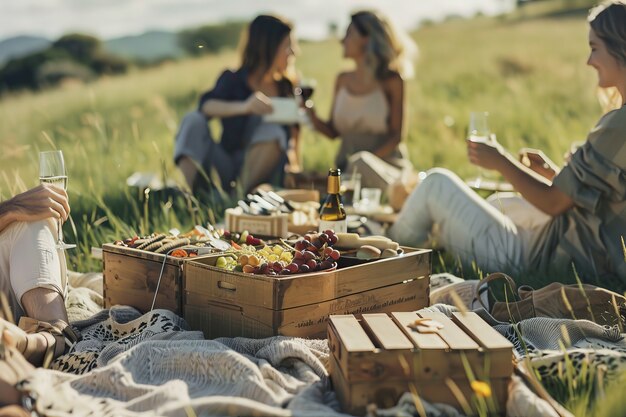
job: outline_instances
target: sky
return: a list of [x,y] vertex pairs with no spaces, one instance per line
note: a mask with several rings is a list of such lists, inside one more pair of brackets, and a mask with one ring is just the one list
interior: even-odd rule
[[36,35],[54,39],[68,32],[80,32],[95,35],[102,39],[108,39],[126,35],[140,34],[149,30],[176,30],[232,19],[247,20],[260,13],[267,12],[277,13],[295,22],[297,36],[302,38],[315,39],[324,37],[328,31],[328,23],[333,22],[344,28],[347,23],[350,12],[362,8],[375,8],[387,14],[396,24],[407,29],[415,28],[420,20],[425,18],[438,20],[448,14],[471,15],[479,11],[488,14],[496,13],[514,2],[514,0],[0,0],[0,40],[17,35]]

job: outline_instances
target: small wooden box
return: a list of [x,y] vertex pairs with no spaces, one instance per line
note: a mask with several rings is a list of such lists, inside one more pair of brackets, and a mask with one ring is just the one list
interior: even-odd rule
[[[427,401],[448,404],[460,409],[459,392],[465,398],[473,413],[477,413],[477,401],[488,408],[490,414],[505,413],[508,386],[513,370],[512,344],[474,313],[454,313],[452,320],[439,312],[395,312],[390,314],[337,315],[329,317],[328,338],[331,355],[329,370],[333,384],[344,410],[352,414],[364,414],[367,404],[374,403],[379,407],[387,408],[395,405],[403,392],[414,392]],[[444,326],[433,333],[418,332],[410,326],[421,318],[429,318]],[[470,383],[473,378],[489,384],[492,394],[479,400]]]
[[328,315],[388,311],[411,311],[428,306],[431,263],[431,250],[404,248],[404,255],[394,258],[382,259],[358,265],[341,267],[334,271],[280,276],[253,275],[226,271],[215,267],[216,255],[187,263],[184,278],[184,316],[192,329],[202,330],[207,338],[240,336],[258,338],[280,335],[315,338],[326,337],[326,323]]
[[183,316],[182,299],[183,265],[192,259],[198,259],[202,257],[186,258],[179,258],[168,256],[164,263],[165,255],[112,244],[104,244],[102,248],[103,264],[103,295],[105,308],[109,308],[114,305],[128,305],[136,308],[143,313],[150,310],[160,273],[163,267],[163,272],[155,304],[155,308],[167,309]]
[[225,210],[225,221],[226,229],[232,232],[242,232],[246,230],[250,233],[254,235],[272,236],[286,238],[288,237],[288,215],[283,213],[274,213],[270,215],[258,215],[244,214],[240,208],[229,208]]

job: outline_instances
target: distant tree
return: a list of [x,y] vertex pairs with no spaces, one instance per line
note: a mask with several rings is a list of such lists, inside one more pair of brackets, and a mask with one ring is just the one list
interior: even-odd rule
[[129,65],[128,60],[109,54],[103,50],[100,40],[90,35],[76,34],[69,34],[58,39],[48,49],[19,58],[11,60],[0,70],[0,92],[25,88],[34,89],[51,86],[60,82],[65,78],[72,78],[87,81],[92,79],[94,75],[111,74],[117,74],[125,72]]
[[129,63],[126,59],[99,50],[92,58],[89,66],[96,74],[107,74],[111,75],[124,73],[128,70]]
[[38,68],[36,75],[37,86],[40,87],[54,86],[65,80],[71,79],[86,82],[94,78],[94,73],[86,66],[69,59],[64,59],[62,60],[55,60],[47,61]]
[[208,53],[218,52],[221,49],[233,48],[237,46],[242,31],[247,24],[245,22],[235,21],[214,25],[208,25],[196,28],[181,31],[178,35],[178,43],[188,54],[196,56]]
[[39,89],[38,78],[38,69],[48,61],[72,59],[70,55],[65,51],[54,49],[48,49],[43,51],[38,52],[19,58],[10,60],[0,71],[0,91],[8,91],[26,88],[35,89]]
[[89,35],[73,33],[63,36],[53,43],[51,47],[57,49],[65,51],[77,61],[83,63],[87,63],[91,62],[96,53],[101,49],[101,42],[99,39]]

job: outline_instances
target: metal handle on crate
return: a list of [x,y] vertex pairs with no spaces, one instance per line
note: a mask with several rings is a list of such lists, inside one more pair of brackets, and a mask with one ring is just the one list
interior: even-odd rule
[[237,289],[235,285],[231,283],[225,281],[221,281],[221,280],[217,282],[217,287],[221,289],[225,289],[226,290],[235,292]]
[[158,279],[157,284],[153,298],[152,304],[150,310],[150,311],[154,310],[154,308],[159,289],[162,277],[167,259],[167,258],[171,252],[173,252],[177,248],[169,250],[165,255],[164,253],[164,257],[161,269],[159,275]]

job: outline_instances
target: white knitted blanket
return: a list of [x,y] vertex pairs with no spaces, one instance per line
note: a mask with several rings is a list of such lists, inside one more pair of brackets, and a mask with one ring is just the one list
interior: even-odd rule
[[[111,310],[108,318],[100,320],[108,310],[90,320],[75,323],[82,331],[85,339],[77,345],[75,351],[55,362],[57,369],[84,373],[79,375],[40,369],[24,384],[24,388],[34,393],[37,398],[35,406],[40,415],[67,416],[126,416],[153,415],[172,416],[215,415],[244,416],[342,416],[334,392],[330,390],[329,381],[324,365],[328,357],[326,340],[309,340],[281,337],[258,340],[244,338],[203,340],[200,332],[186,331],[184,321],[169,311],[160,310],[141,316],[129,306]],[[128,322],[119,321],[134,317]]]

